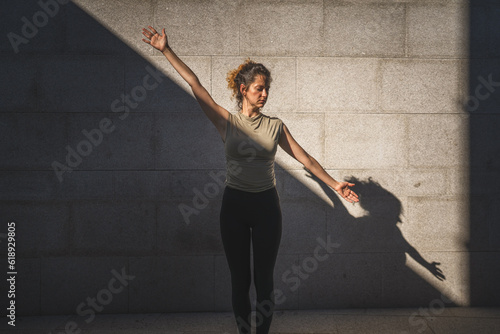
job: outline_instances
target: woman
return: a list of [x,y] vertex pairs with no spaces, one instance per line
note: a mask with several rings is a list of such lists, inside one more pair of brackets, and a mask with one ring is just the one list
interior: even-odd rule
[[161,35],[150,25],[148,30],[143,28],[144,41],[160,51],[190,86],[203,111],[219,132],[225,147],[227,174],[220,215],[220,226],[223,245],[231,274],[232,292],[232,305],[238,328],[240,333],[250,333],[251,304],[249,298],[249,290],[251,282],[250,263],[250,242],[252,243],[254,262],[254,282],[257,296],[256,327],[256,334],[264,334],[269,332],[274,308],[273,283],[273,272],[281,236],[281,212],[278,194],[275,187],[274,158],[278,145],[290,155],[349,202],[353,203],[358,201],[358,196],[350,188],[355,184],[335,181],[295,140],[284,123],[278,118],[266,116],[260,112],[267,101],[271,80],[270,72],[262,65],[248,60],[229,73],[227,79],[241,110],[235,114],[230,113],[215,102],[194,73],[177,56],[168,45],[164,28]]

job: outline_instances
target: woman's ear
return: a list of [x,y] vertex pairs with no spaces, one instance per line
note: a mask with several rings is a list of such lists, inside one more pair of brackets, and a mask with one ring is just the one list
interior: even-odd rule
[[243,96],[245,96],[245,92],[246,88],[244,84],[240,84],[240,91]]

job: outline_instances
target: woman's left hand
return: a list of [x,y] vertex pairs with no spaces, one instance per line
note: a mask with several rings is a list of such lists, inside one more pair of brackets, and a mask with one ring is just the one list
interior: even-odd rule
[[354,186],[354,184],[353,183],[345,182],[339,182],[337,186],[333,188],[338,194],[349,202],[352,203],[359,202],[359,200],[358,195],[349,188]]

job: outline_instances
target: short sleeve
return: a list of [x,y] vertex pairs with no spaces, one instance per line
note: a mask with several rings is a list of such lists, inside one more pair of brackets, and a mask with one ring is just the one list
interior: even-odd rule
[[282,120],[280,119],[279,118],[278,131],[278,143],[280,139],[283,132],[283,128],[284,124]]
[[230,112],[228,113],[228,117],[226,121],[225,138],[224,137],[223,143],[225,143],[228,137],[228,135],[230,132],[230,127],[231,127],[234,115]]

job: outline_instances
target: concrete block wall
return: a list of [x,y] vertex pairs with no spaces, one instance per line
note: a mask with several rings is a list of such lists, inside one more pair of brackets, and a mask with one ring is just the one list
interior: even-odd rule
[[[11,31],[23,37],[23,17],[31,20],[43,9],[37,1],[12,2],[2,16],[2,37],[0,44],[2,159],[0,164],[2,233],[7,233],[6,221],[16,221],[18,314],[78,314],[79,321],[89,320],[88,297],[97,299],[99,313],[214,311],[231,310],[229,273],[221,244],[218,218],[225,167],[222,141],[186,85],[165,59],[140,40],[142,26],[166,27],[171,47],[194,71],[219,104],[236,113],[225,79],[226,73],[249,57],[266,65],[274,75],[270,98],[263,112],[281,118],[299,143],[337,179],[354,181],[362,203],[354,206],[340,200],[332,191],[306,173],[300,164],[280,150],[277,156],[277,182],[283,210],[283,235],[275,273],[279,309],[390,307],[429,306],[440,300],[447,306],[498,304],[499,253],[498,209],[498,89],[473,113],[466,105],[481,77],[498,79],[498,25],[493,18],[499,5],[486,1],[471,5],[465,1],[337,1],[331,0],[235,1],[61,1],[41,0],[53,6],[46,23],[15,52],[6,35]],[[319,239],[336,244],[322,261],[314,258]],[[53,167],[54,160],[73,169],[57,177]],[[197,209],[187,220],[179,208],[180,204]],[[436,261],[447,279],[441,281],[431,263]],[[116,272],[130,276],[119,290]],[[81,151],[80,158],[66,160],[69,150]],[[122,101],[124,94],[133,97],[129,105]],[[0,252],[7,256],[5,239]]]

